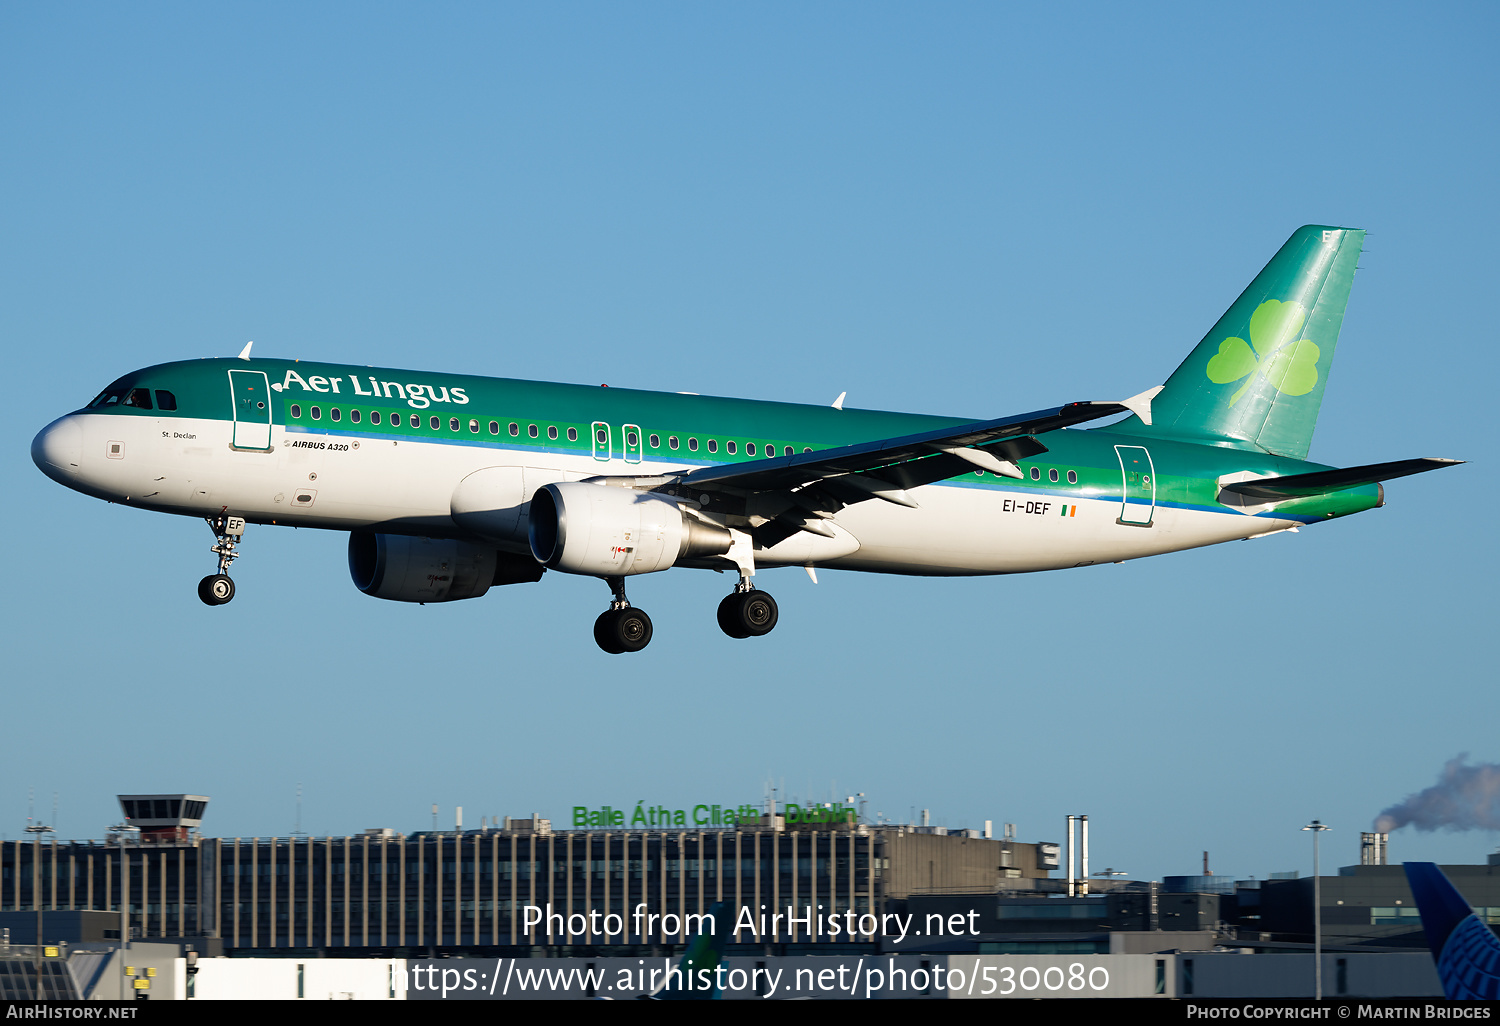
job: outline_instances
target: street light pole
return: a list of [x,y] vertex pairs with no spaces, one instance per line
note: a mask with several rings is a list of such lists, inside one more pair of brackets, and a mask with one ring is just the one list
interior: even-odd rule
[[1319,836],[1321,832],[1332,829],[1315,819],[1301,830],[1313,832],[1314,856],[1314,908],[1315,1000],[1322,1000],[1321,914],[1321,894],[1319,856]]

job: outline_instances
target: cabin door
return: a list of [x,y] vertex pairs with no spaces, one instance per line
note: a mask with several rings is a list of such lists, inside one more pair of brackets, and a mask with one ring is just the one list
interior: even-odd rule
[[1152,527],[1156,489],[1154,468],[1148,451],[1145,447],[1116,445],[1115,448],[1122,472],[1122,508],[1116,523],[1129,526]]
[[229,377],[231,388],[233,424],[232,448],[269,452],[270,446],[271,423],[270,390],[267,374],[261,371],[229,370]]

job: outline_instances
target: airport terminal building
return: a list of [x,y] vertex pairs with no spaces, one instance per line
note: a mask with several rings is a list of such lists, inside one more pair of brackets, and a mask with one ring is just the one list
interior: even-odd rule
[[115,941],[127,916],[131,939],[185,942],[208,954],[499,954],[653,951],[679,946],[698,932],[698,918],[722,901],[740,926],[731,943],[773,946],[782,953],[868,949],[880,915],[923,893],[993,892],[1005,886],[1033,886],[1057,868],[1057,846],[986,838],[975,831],[860,824],[853,815],[820,821],[810,816],[762,815],[714,829],[554,829],[546,819],[507,820],[497,828],[402,835],[379,829],[344,837],[202,838],[194,830],[202,818],[202,796],[121,796],[135,830],[116,833],[106,842],[7,841],[0,845],[0,910],[18,944],[27,918],[3,915],[37,911],[79,914],[68,930],[84,941]]

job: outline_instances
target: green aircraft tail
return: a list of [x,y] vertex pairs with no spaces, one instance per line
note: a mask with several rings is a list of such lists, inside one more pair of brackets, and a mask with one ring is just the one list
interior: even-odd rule
[[1118,431],[1260,450],[1301,460],[1307,456],[1365,232],[1357,229],[1310,225],[1297,230],[1190,354],[1151,403],[1151,425],[1132,417],[1114,428]]

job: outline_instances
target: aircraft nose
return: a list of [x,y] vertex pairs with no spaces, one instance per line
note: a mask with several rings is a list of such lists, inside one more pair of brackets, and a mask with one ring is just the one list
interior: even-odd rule
[[64,484],[71,484],[71,478],[78,474],[80,468],[83,439],[82,429],[73,416],[67,416],[53,422],[36,435],[31,445],[31,454],[34,462],[44,474]]

